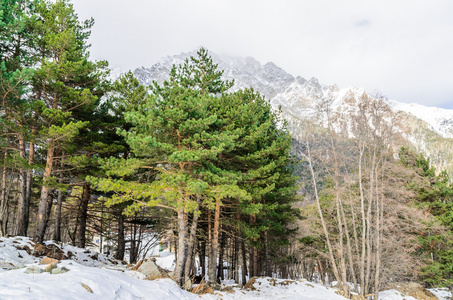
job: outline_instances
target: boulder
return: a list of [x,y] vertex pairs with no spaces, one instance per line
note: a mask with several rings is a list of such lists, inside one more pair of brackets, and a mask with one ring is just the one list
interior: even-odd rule
[[12,263],[6,262],[0,262],[0,269],[7,270],[11,270],[15,268],[15,267]]
[[39,263],[42,265],[47,265],[55,263],[59,263],[60,262],[56,259],[45,256],[45,257],[41,259]]
[[147,260],[141,262],[139,267],[136,270],[141,273],[145,275],[151,280],[164,277],[168,277],[167,272],[158,266],[155,262],[155,260]]
[[49,264],[49,265],[45,267],[44,271],[47,272],[51,273],[52,270],[57,268],[57,263],[55,262],[56,263]]
[[40,268],[36,266],[32,265],[33,266],[29,266],[25,271],[26,274],[37,274],[42,273],[45,271]]
[[13,269],[21,269],[26,268],[26,266],[22,264],[20,264],[14,267],[16,268]]
[[61,274],[65,273],[69,271],[70,270],[64,267],[57,267],[59,268],[52,269],[51,274]]

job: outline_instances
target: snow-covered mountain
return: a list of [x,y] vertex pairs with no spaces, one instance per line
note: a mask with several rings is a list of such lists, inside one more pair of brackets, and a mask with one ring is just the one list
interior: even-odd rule
[[412,115],[426,122],[430,127],[434,131],[438,133],[444,137],[453,138],[453,110],[446,109],[435,107],[429,107],[414,103],[405,103],[399,102],[395,100],[387,100],[388,104],[396,111],[403,111]]
[[[358,104],[364,101],[383,101],[390,109],[403,115],[406,128],[410,133],[406,136],[418,151],[424,152],[438,169],[446,169],[453,175],[453,110],[422,106],[418,104],[410,104],[388,99],[377,94],[369,94],[363,89],[355,87],[340,88],[336,85],[322,85],[315,77],[307,80],[299,76],[295,77],[273,63],[269,62],[263,65],[252,57],[222,57],[210,52],[212,58],[224,72],[224,78],[235,82],[233,90],[251,87],[270,100],[271,105],[275,108],[281,107],[284,117],[288,120],[292,134],[297,136],[301,123],[308,118],[323,126],[324,120],[316,113],[319,107],[327,105],[342,118],[346,119],[357,110]],[[149,68],[142,67],[134,70],[134,74],[143,85],[151,84],[153,80],[161,83],[168,78],[169,71],[174,64],[178,65],[191,56],[196,56],[196,51],[165,57]]]

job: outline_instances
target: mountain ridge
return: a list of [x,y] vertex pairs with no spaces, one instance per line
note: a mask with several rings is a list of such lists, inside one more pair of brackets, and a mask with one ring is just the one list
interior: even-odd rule
[[[369,93],[362,88],[354,87],[341,88],[336,85],[322,85],[315,76],[307,80],[300,76],[293,76],[272,62],[262,64],[253,57],[234,57],[220,56],[212,52],[209,52],[213,60],[224,73],[223,78],[227,80],[234,80],[233,91],[251,87],[267,98],[274,109],[281,108],[283,115],[291,125],[289,129],[292,134],[296,136],[300,132],[299,124],[307,119],[316,122],[321,125],[325,122],[317,117],[316,110],[321,105],[329,105],[332,110],[340,114],[343,118],[347,118],[356,111],[358,104],[367,99],[371,101],[382,101],[393,111],[403,116],[405,125],[409,132],[407,138],[417,151],[424,153],[429,158],[438,171],[445,169],[453,176],[453,110],[434,107],[429,107],[414,103],[410,104],[387,98],[378,92],[373,94]],[[196,55],[196,50],[175,55],[168,56],[161,59],[149,68],[141,67],[133,71],[134,76],[144,85],[150,85],[154,80],[160,83],[168,79],[170,70],[173,65],[183,64],[184,60]]]

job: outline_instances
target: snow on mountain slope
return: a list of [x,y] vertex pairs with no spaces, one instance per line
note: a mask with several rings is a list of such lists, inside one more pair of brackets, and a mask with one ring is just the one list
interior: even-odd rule
[[[224,69],[224,79],[236,81],[233,90],[251,87],[269,99],[274,108],[282,107],[288,114],[298,118],[305,118],[313,116],[315,106],[321,102],[331,101],[332,109],[356,106],[363,94],[373,98],[362,89],[353,87],[339,89],[337,85],[328,86],[320,84],[316,78],[312,78],[308,81],[300,76],[294,77],[270,61],[263,65],[252,57],[221,57],[214,53],[210,52],[214,62],[218,64],[220,69]],[[407,104],[392,100],[386,100],[390,107],[395,111],[405,111],[428,123],[430,128],[444,137],[453,137],[453,110],[422,106],[418,104]],[[150,85],[154,79],[160,84],[168,78],[168,74],[173,64],[181,64],[191,56],[196,56],[196,50],[178,55],[165,57],[149,68],[140,67],[133,72],[143,85]]]
[[446,109],[435,107],[429,107],[418,104],[412,103],[404,103],[394,100],[387,100],[387,103],[396,111],[403,111],[411,114],[420,119],[424,121],[429,125],[431,129],[439,133],[444,137],[453,138],[453,110]]

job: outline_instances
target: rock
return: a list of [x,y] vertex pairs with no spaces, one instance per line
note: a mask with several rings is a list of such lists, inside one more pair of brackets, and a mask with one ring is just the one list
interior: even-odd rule
[[164,277],[168,277],[167,272],[158,266],[157,265],[154,260],[149,260],[141,263],[139,267],[138,266],[137,271],[145,275],[151,280]]
[[15,269],[21,269],[26,268],[26,266],[22,264],[15,266],[14,270]]
[[33,266],[29,266],[25,271],[26,274],[37,274],[42,273],[45,271],[40,268],[36,266],[32,265]]
[[59,263],[60,262],[56,259],[52,258],[50,258],[46,256],[47,257],[42,258],[39,263],[42,265],[47,265],[55,263]]
[[70,270],[64,267],[60,267],[53,269],[51,272],[51,274],[61,274],[65,273],[69,271]]
[[211,287],[214,289],[212,290],[219,291],[222,289],[222,286],[219,284],[213,284]]
[[46,272],[47,272],[51,273],[53,269],[56,269],[57,268],[57,264],[56,262],[51,264],[50,264],[43,270]]
[[7,270],[11,270],[15,268],[15,267],[12,263],[6,262],[0,262],[0,269]]

